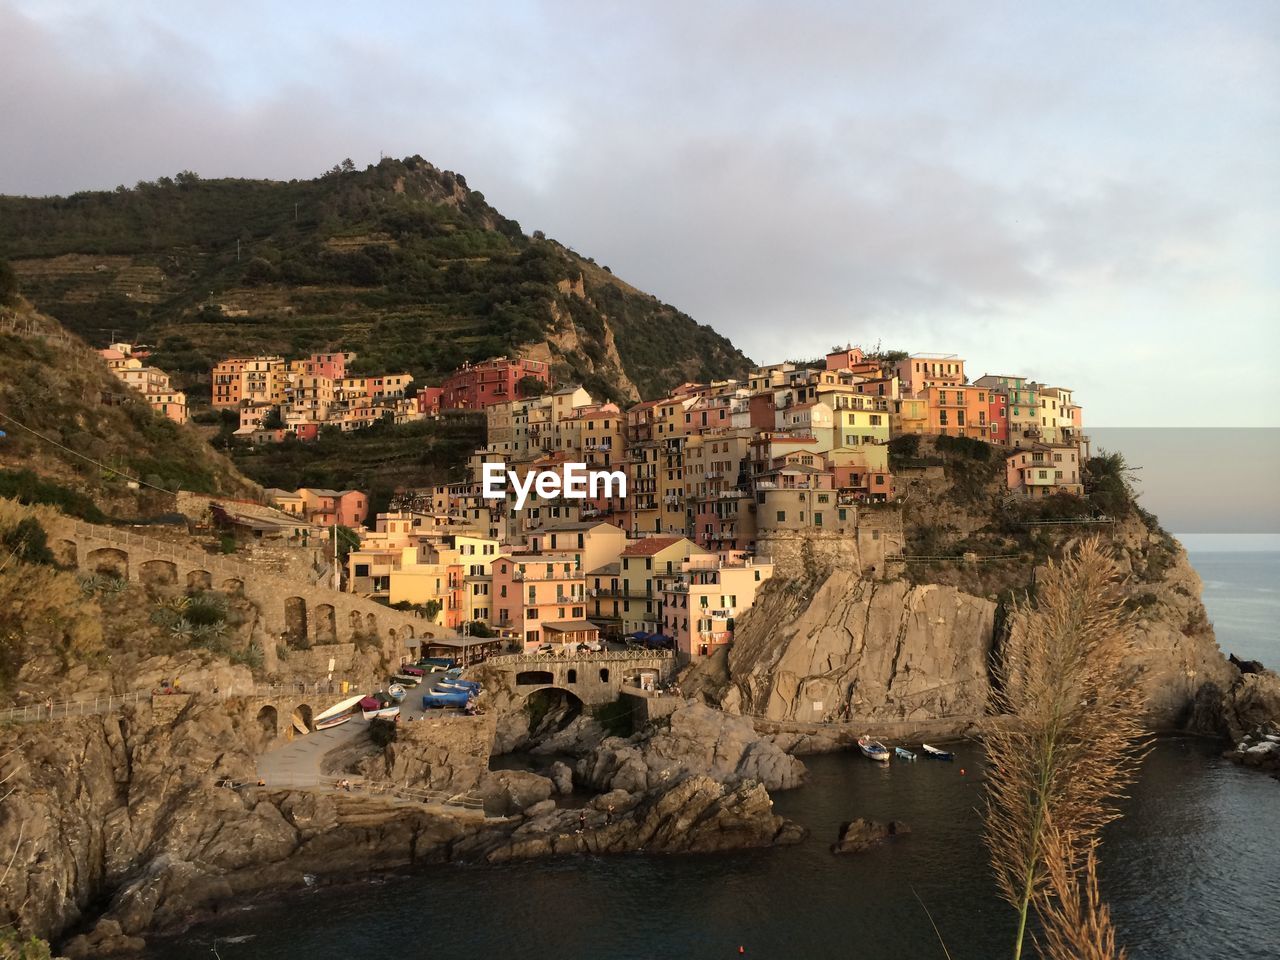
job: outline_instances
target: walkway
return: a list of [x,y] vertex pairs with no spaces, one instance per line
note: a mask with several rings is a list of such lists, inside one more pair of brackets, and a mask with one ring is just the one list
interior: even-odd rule
[[257,776],[269,786],[318,786],[322,780],[321,763],[325,754],[367,734],[368,722],[358,715],[344,724],[298,737],[267,751],[257,759]]

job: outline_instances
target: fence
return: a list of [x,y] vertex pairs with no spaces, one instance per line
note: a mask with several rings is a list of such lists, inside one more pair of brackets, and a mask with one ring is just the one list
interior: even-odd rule
[[[272,778],[266,783],[265,789],[297,789],[358,795],[363,797],[392,799],[429,805],[441,805],[476,811],[483,811],[484,802],[481,798],[465,794],[451,794],[446,792],[414,788],[381,781],[350,780],[316,775]],[[220,781],[221,785],[237,788],[258,786],[252,781]]]
[[109,713],[142,702],[150,702],[153,696],[162,697],[167,693],[182,694],[198,694],[223,699],[238,697],[249,697],[265,699],[323,695],[340,695],[342,691],[340,684],[334,681],[291,681],[274,684],[234,684],[228,687],[211,690],[189,690],[178,688],[164,688],[157,690],[130,691],[120,694],[102,694],[70,700],[8,708],[0,712],[0,723],[48,722]]
[[556,653],[512,654],[489,657],[484,663],[495,665],[539,663],[593,662],[609,662],[662,659],[670,659],[675,656],[672,650],[639,651],[622,650],[580,654],[566,651]]

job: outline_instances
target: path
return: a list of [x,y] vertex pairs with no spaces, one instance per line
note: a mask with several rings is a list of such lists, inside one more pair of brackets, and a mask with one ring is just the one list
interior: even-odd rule
[[319,785],[323,777],[321,770],[322,760],[329,752],[367,734],[368,722],[361,717],[357,716],[344,724],[297,737],[262,754],[257,760],[257,776],[269,786],[285,785],[290,786]]

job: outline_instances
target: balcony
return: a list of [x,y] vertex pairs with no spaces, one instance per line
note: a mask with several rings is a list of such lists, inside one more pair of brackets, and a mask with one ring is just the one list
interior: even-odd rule
[[517,571],[513,572],[512,579],[516,581],[547,581],[583,579],[584,575],[583,571],[577,570],[566,572],[562,570],[553,571],[549,573],[544,570],[536,571]]

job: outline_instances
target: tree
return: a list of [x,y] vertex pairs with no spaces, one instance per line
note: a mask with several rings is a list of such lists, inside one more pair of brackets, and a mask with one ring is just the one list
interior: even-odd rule
[[0,305],[12,305],[17,302],[19,291],[18,278],[10,263],[6,260],[0,260]]
[[537,377],[532,375],[525,375],[518,380],[516,384],[517,394],[519,398],[534,398],[542,396],[545,393],[546,385],[544,381]]

